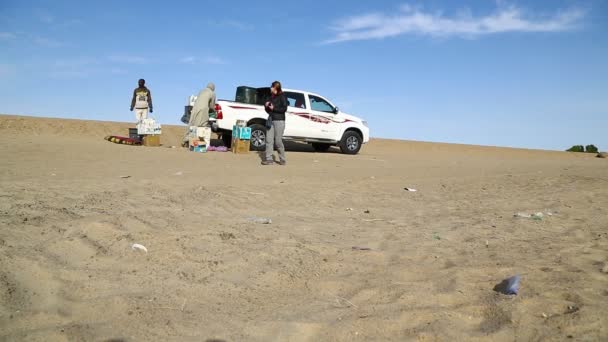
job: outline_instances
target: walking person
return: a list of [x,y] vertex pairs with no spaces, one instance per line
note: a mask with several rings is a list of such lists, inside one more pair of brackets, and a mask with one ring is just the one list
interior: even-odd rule
[[151,114],[153,111],[152,99],[150,90],[145,86],[145,79],[138,79],[138,87],[134,90],[130,108],[132,112],[135,108],[135,114],[137,122],[139,122],[148,117],[148,110]]
[[264,104],[269,117],[267,127],[265,158],[262,162],[262,165],[270,165],[274,164],[273,157],[274,146],[276,145],[279,155],[279,165],[286,165],[285,150],[283,142],[283,136],[285,128],[285,114],[287,110],[288,104],[287,100],[283,93],[281,83],[278,81],[274,81],[271,86],[271,98]]

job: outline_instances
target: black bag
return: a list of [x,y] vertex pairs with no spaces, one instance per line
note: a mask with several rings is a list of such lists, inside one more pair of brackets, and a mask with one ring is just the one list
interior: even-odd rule
[[269,115],[267,120],[266,123],[266,128],[269,129],[272,127],[272,117],[273,116]]
[[184,111],[184,113],[180,120],[182,123],[187,124],[190,122],[190,121],[192,106],[185,106]]

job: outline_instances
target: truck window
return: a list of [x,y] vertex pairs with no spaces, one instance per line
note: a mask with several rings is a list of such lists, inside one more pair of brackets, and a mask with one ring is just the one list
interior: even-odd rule
[[286,97],[289,104],[289,106],[302,109],[306,109],[306,106],[304,94],[300,93],[290,92],[284,92],[285,97]]
[[325,112],[334,114],[334,107],[331,105],[325,100],[319,97],[313,95],[309,95],[309,97],[311,105],[311,109],[317,111]]

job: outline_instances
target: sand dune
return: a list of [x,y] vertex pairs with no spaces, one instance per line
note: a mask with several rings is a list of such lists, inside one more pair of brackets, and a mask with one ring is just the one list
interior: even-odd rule
[[[373,139],[358,156],[314,152],[305,145],[291,144],[287,166],[261,167],[258,156],[213,152],[195,155],[180,148],[120,146],[103,140],[104,134],[126,134],[129,124],[121,123],[0,116],[0,340],[17,341],[420,341],[608,340],[608,161],[586,154]],[[510,297],[492,292],[493,285],[514,274],[522,275],[521,293]],[[162,140],[165,146],[178,145],[184,128],[165,126]],[[542,220],[512,217],[517,213],[545,213]],[[253,217],[272,218],[272,224],[255,224]],[[145,245],[149,253],[130,249],[133,242]],[[414,187],[418,192],[406,192],[403,187]]]

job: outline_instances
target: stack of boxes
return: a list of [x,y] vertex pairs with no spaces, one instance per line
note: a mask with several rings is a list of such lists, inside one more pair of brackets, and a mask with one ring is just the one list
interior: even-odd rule
[[207,152],[207,144],[204,140],[200,140],[196,138],[190,138],[189,145],[189,150],[193,152],[203,153]]
[[207,149],[210,145],[211,133],[211,129],[207,127],[202,127],[190,126],[189,150],[195,152],[203,153],[207,152]]
[[[152,118],[148,118],[142,120],[137,123],[137,133],[139,136],[143,136],[142,142],[144,146],[157,147],[161,145],[160,140],[161,129],[161,125]],[[130,136],[136,132],[129,131]]]
[[231,149],[233,153],[239,154],[243,154],[248,153],[250,149],[251,129],[250,127],[246,127],[246,122],[239,120],[236,125],[233,126],[232,136],[232,140]]

